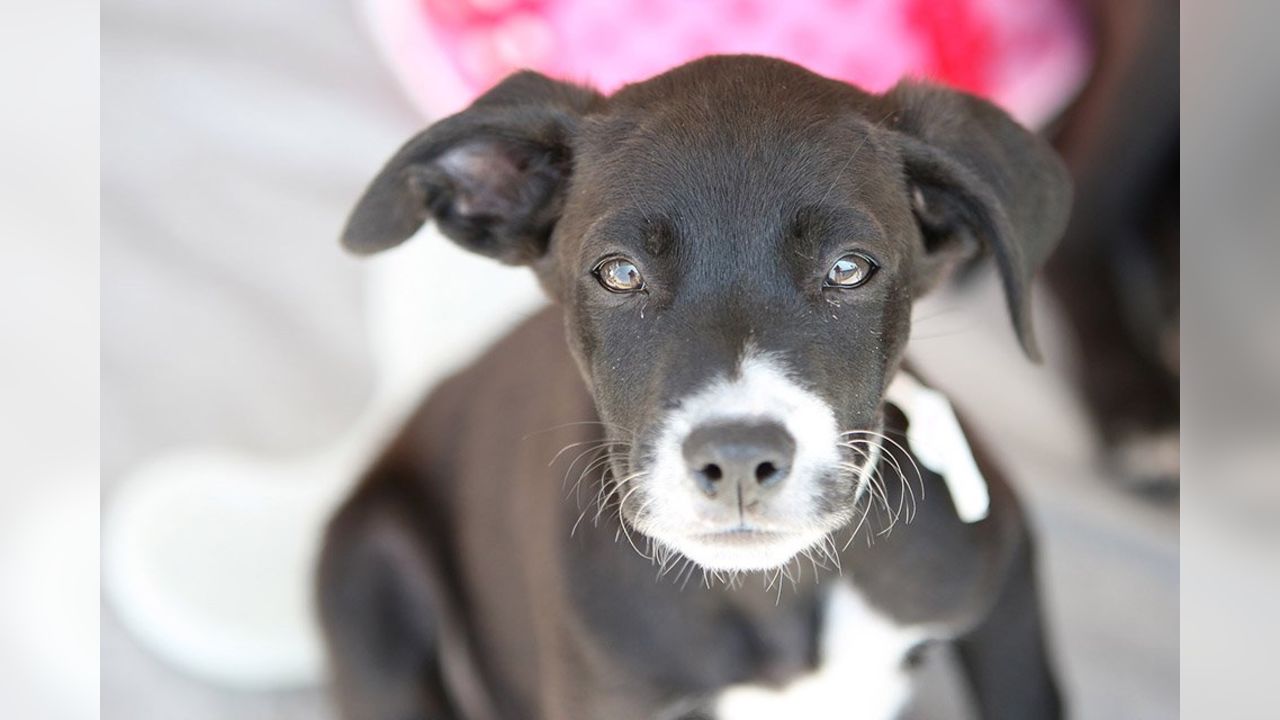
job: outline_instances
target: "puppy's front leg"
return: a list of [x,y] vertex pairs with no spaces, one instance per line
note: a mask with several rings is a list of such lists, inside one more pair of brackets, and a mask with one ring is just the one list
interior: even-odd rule
[[984,621],[957,642],[961,662],[970,680],[981,717],[985,720],[1057,720],[1063,716],[1063,709],[1048,657],[1034,570],[1032,546],[1028,538],[1019,546],[995,605]]
[[446,691],[438,655],[438,623],[426,590],[431,580],[418,551],[420,539],[395,511],[395,507],[366,484],[341,510],[331,523],[322,554],[319,571],[320,591],[319,608],[327,642],[336,697],[343,720],[452,720],[458,716]]

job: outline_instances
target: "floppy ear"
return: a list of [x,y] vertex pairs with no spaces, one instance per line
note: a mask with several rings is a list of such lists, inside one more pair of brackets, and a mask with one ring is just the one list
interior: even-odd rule
[[444,234],[465,248],[512,264],[528,263],[544,255],[552,228],[558,219],[572,166],[571,136],[578,122],[602,97],[592,90],[556,81],[528,70],[508,77],[465,110],[436,123],[406,143],[373,180],[351,214],[341,240],[346,248],[362,255],[394,247],[412,236],[431,217]]
[[1064,232],[1070,207],[1071,189],[1067,170],[1049,145],[990,103],[965,93],[918,83],[901,83],[882,97],[890,104],[892,127],[897,133],[912,205],[925,245],[921,283],[926,286],[936,282],[948,269],[982,249],[993,254],[1001,275],[1011,318],[1020,343],[1030,358],[1040,359],[1031,323],[1030,290],[1032,279]]

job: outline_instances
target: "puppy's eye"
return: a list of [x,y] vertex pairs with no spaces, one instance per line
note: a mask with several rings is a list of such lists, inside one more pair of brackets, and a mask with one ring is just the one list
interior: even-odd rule
[[643,277],[634,263],[625,257],[613,257],[603,261],[594,268],[593,273],[604,288],[615,293],[630,293],[644,290],[645,284]]
[[868,281],[879,267],[873,259],[862,253],[855,252],[846,255],[837,260],[828,272],[824,281],[824,287],[831,288],[846,289],[859,287]]

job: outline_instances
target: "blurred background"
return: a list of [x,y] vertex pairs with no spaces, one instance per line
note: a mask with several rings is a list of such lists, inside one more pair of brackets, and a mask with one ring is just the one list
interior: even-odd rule
[[71,1],[58,3],[16,2],[0,7],[0,84],[4,99],[0,109],[0,717],[75,720],[97,716],[99,706],[98,455],[98,211],[98,31],[96,3]]
[[[2,293],[0,488],[0,711],[10,717],[120,718],[329,718],[295,567],[308,558],[312,525],[407,399],[534,308],[537,294],[513,275],[511,294],[467,317],[441,300],[481,268],[430,233],[372,263],[343,256],[335,240],[350,204],[384,159],[440,107],[468,93],[465,76],[448,98],[415,95],[411,69],[431,66],[395,49],[396,14],[370,12],[379,3],[110,0],[101,8],[101,450],[105,599],[99,606],[94,564],[98,531],[95,421],[97,250],[93,243],[97,94],[93,3],[12,3],[3,10],[0,76],[15,98],[4,113],[0,254]],[[1270,136],[1280,110],[1280,91],[1267,79],[1277,57],[1267,32],[1278,12],[1266,2],[1226,2],[1186,7],[1181,101],[1188,140],[1172,175],[1175,218],[1180,167],[1185,170],[1186,292],[1194,299],[1173,342],[1187,357],[1168,362],[1167,305],[1159,303],[1141,352],[1194,378],[1183,387],[1194,408],[1181,446],[1186,495],[1166,474],[1135,473],[1098,430],[1109,412],[1087,388],[1089,363],[1064,283],[1042,285],[1038,311],[1049,362],[1037,369],[1019,359],[991,280],[980,273],[922,308],[911,350],[998,445],[1039,527],[1055,656],[1079,718],[1269,717],[1268,659],[1280,633],[1271,612],[1277,592],[1276,368],[1280,363],[1275,282],[1278,148]],[[1178,17],[1169,4],[1138,2],[1122,27],[1155,30],[1177,64]],[[424,347],[403,332],[425,322],[446,330],[440,347]],[[1167,412],[1146,412],[1136,423],[1152,436],[1167,428]],[[1105,46],[1088,23],[1089,68]],[[91,648],[100,623],[101,656]],[[410,309],[390,301],[416,297]]]

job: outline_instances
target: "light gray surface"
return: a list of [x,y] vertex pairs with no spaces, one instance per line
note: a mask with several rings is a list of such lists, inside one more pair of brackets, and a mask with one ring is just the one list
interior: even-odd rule
[[360,316],[359,263],[337,250],[337,235],[349,204],[376,162],[419,122],[396,93],[347,4],[339,2],[260,3],[241,0],[214,3],[116,0],[103,9],[103,310],[104,472],[111,477],[145,453],[181,441],[218,440],[253,449],[282,450],[313,444],[339,431],[370,392]]
[[[130,466],[158,450],[193,441],[279,453],[317,446],[338,433],[358,412],[372,385],[361,316],[360,265],[337,251],[335,238],[350,202],[381,160],[421,122],[393,88],[351,6],[341,2],[110,0],[103,7],[103,252],[102,440],[104,499]],[[988,437],[995,439],[1040,526],[1048,600],[1067,689],[1080,718],[1157,719],[1177,716],[1177,510],[1157,507],[1115,491],[1090,463],[1078,416],[1054,368],[1035,370],[1018,357],[992,285],[982,282],[962,296],[943,297],[925,314],[912,342],[927,369],[959,398]],[[111,719],[320,718],[327,716],[319,692],[233,693],[205,685],[166,668],[136,645],[105,610],[102,631],[102,710]]]
[[[336,436],[355,416],[372,388],[361,309],[361,266],[338,250],[337,235],[349,204],[378,161],[419,123],[382,68],[349,3],[337,2],[112,0],[102,10],[103,97],[102,324],[102,472],[105,503],[128,468],[155,452],[192,442],[282,453],[314,447]],[[142,651],[105,608],[102,620],[102,716],[123,719],[317,718],[323,702],[314,691],[265,694],[228,693],[182,676]]]

